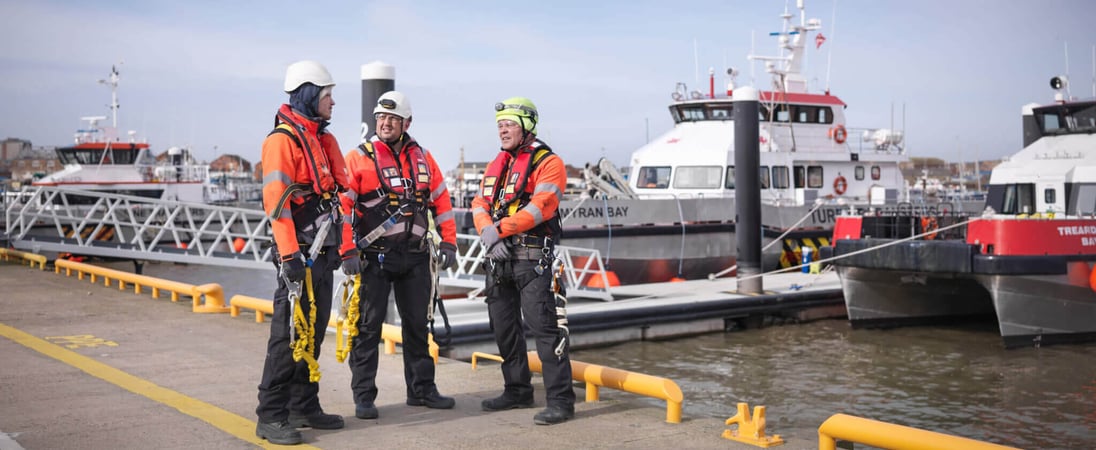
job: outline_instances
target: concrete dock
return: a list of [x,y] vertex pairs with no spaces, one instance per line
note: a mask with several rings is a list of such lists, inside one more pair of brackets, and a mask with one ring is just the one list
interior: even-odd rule
[[[0,262],[0,356],[0,448],[248,448],[271,445],[255,437],[255,407],[269,324],[256,324],[251,318],[192,313],[189,302],[172,303],[165,295],[155,300],[146,292],[140,294],[10,262]],[[321,448],[706,448],[741,449],[756,448],[720,437],[730,427],[717,418],[689,416],[689,398],[685,399],[682,423],[667,423],[665,410],[634,394],[602,388],[599,402],[584,402],[583,384],[576,384],[576,419],[556,426],[536,426],[531,420],[537,409],[482,413],[479,403],[501,392],[502,380],[496,363],[484,360],[475,371],[467,362],[443,358],[438,363],[437,382],[442,393],[456,397],[456,409],[443,411],[406,406],[400,355],[383,355],[378,376],[380,419],[354,419],[348,367],[335,361],[333,336],[329,336],[320,361],[322,373],[320,398],[327,412],[346,416],[347,428],[333,431],[303,430],[306,445]],[[781,448],[797,449],[816,448],[816,442],[790,439]],[[537,408],[544,407],[543,389],[537,384]]]

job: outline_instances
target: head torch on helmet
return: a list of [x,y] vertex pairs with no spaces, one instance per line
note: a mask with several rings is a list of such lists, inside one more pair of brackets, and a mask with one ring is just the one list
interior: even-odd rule
[[397,108],[397,104],[394,100],[390,99],[382,99],[378,101],[378,105],[386,109],[393,110]]
[[505,104],[500,102],[495,104],[495,110],[498,112],[511,109],[515,109],[527,113],[528,117],[536,118],[538,112],[534,109],[523,105],[517,104]]

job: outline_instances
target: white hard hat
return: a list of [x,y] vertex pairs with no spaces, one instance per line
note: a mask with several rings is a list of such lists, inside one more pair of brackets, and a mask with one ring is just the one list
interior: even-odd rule
[[411,106],[405,95],[398,91],[388,91],[380,96],[374,109],[374,114],[383,113],[392,114],[407,119],[411,117],[412,113]]
[[319,87],[334,86],[335,84],[332,77],[326,68],[321,64],[315,61],[309,60],[303,60],[291,64],[287,67],[284,89],[286,93],[291,93],[305,83],[311,83]]

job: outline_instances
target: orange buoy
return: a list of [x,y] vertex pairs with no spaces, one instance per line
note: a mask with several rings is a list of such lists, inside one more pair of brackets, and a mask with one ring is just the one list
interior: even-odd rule
[[668,281],[673,282],[681,282],[686,281],[684,278],[676,277],[677,276],[673,277]]
[[184,241],[183,243],[180,243],[176,244],[176,248],[181,249],[187,249],[187,245]]
[[239,237],[238,237],[234,239],[233,243],[233,247],[236,253],[241,253],[245,245],[245,240]]
[[1096,291],[1096,270],[1092,270],[1090,273],[1089,278],[1089,282],[1090,288],[1094,291]]
[[[585,284],[587,287],[594,288],[608,288],[603,284],[602,277],[596,276],[591,276]],[[620,286],[620,282],[618,276],[612,271],[605,271],[606,278],[608,281],[609,287]]]

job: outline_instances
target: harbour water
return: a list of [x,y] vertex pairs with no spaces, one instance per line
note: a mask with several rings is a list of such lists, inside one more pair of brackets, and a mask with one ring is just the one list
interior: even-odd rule
[[[993,323],[873,330],[852,330],[842,319],[705,335],[666,341],[641,341],[611,347],[574,351],[573,359],[669,378],[678,383],[685,395],[685,417],[729,418],[738,402],[766,406],[769,433],[816,441],[817,427],[832,414],[842,413],[1029,449],[1067,449],[1096,448],[1096,344],[1072,345],[1005,350]],[[270,299],[275,272],[202,266],[149,263],[144,266],[144,274],[193,283],[221,283],[228,296],[243,294]],[[110,263],[111,268],[133,271],[131,262]],[[631,395],[604,389],[602,396]]]

